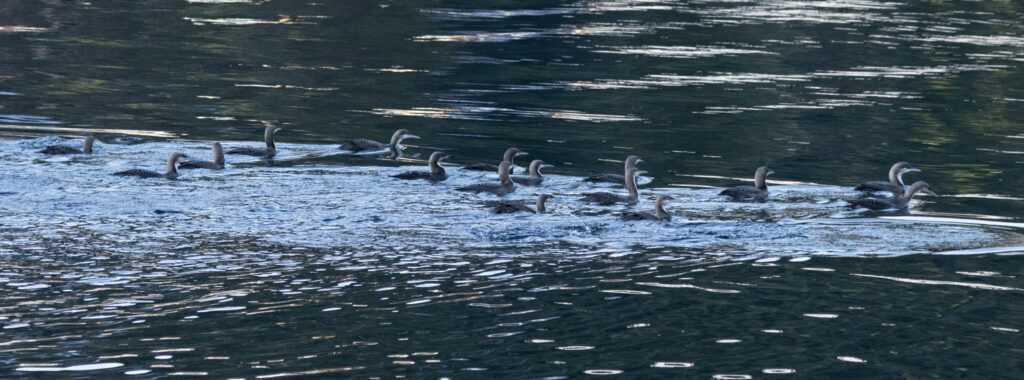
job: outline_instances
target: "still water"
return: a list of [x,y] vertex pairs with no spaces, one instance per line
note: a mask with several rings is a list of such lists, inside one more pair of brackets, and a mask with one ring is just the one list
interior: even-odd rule
[[[0,378],[158,378],[581,378],[1014,378],[1023,376],[1024,179],[1024,4],[999,1],[454,1],[380,2],[204,0],[94,1],[6,0],[0,8]],[[531,202],[538,194],[554,194],[548,215],[494,215],[486,206],[497,197],[454,192],[455,187],[494,179],[496,174],[462,170],[459,164],[497,161],[508,145],[530,152],[516,164],[539,158],[553,165],[541,188],[521,187],[507,198]],[[161,169],[172,151],[209,160],[209,143],[259,147],[263,123],[282,125],[275,160],[230,156],[225,171],[184,171],[178,181],[125,179],[110,173],[131,168]],[[924,171],[906,176],[907,181],[927,180],[939,195],[919,197],[906,212],[852,212],[843,207],[857,182],[885,179],[889,165],[903,159]],[[581,204],[579,194],[615,188],[579,182],[594,172],[618,172],[628,153],[644,158],[640,203],[632,207]],[[354,136],[385,140],[399,127],[418,134],[399,161],[340,152],[337,143]],[[774,168],[768,203],[732,203],[716,195],[722,187],[746,182],[761,164]],[[424,159],[439,148],[453,153],[448,180],[437,184],[394,180],[389,175],[424,167]],[[651,209],[656,194],[671,194],[672,222],[621,222],[618,212]],[[94,155],[53,157],[33,152],[54,143],[79,145],[86,134],[100,138]]]

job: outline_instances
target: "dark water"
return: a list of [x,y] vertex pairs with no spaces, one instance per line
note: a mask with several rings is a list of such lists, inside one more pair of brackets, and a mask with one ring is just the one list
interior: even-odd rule
[[[633,378],[1020,378],[1024,232],[1024,85],[1024,5],[1016,2],[750,1],[606,1],[324,2],[217,0],[102,1],[8,0],[0,6],[0,378],[48,378],[54,375],[89,378],[200,376],[216,378],[569,378],[605,375]],[[495,162],[509,145],[531,152],[517,164],[536,158],[554,164],[542,188],[521,188],[509,198],[530,201],[538,194],[555,193],[550,215],[492,216],[484,204],[496,198],[453,192],[454,187],[493,179],[494,175],[449,167],[450,180],[436,185],[395,181],[387,176],[418,166],[433,149],[450,149],[456,163]],[[647,171],[637,209],[649,209],[656,194],[672,194],[672,223],[623,223],[616,217],[625,208],[584,205],[575,198],[598,187],[578,182],[592,172],[618,171],[627,154],[639,154]],[[124,180],[109,173],[135,167],[158,169],[174,150],[206,158],[211,140],[230,146],[257,146],[266,122],[284,126],[273,162],[229,156],[227,170],[183,172],[181,180]],[[939,196],[921,197],[904,213],[849,212],[842,207],[856,182],[884,179],[889,165],[902,159],[922,169],[906,180],[927,180]],[[339,153],[337,143],[352,136],[386,140],[399,127],[419,135],[399,161]],[[775,169],[769,204],[735,204],[716,196],[720,187],[746,181],[760,164]],[[80,144],[86,134],[101,139],[92,156],[48,157],[32,152],[52,143]]]

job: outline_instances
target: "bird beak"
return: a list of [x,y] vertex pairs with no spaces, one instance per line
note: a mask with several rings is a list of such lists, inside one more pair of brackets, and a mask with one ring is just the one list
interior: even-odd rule
[[279,131],[283,129],[283,127],[275,127],[274,131],[272,132],[276,134]]
[[902,172],[900,173],[917,172],[922,172],[922,170],[915,168],[906,168],[900,171]]
[[671,196],[667,196],[667,194],[664,198],[664,199],[669,200],[674,200],[675,198]]
[[770,170],[765,174],[767,175],[765,176],[774,174],[776,173],[772,170]]
[[646,162],[642,159],[638,158],[636,161],[637,163],[644,162]]
[[409,134],[405,134],[404,137],[404,138],[409,139],[420,139],[420,137],[416,135]]
[[939,195],[929,189],[924,189],[920,191],[926,194],[934,196],[938,196]]
[[446,160],[452,157],[452,155],[444,155],[439,158],[438,161],[441,161]]
[[515,155],[517,156],[522,156],[529,155],[529,153],[525,152],[520,152]]
[[547,164],[543,164],[538,168],[547,168],[554,167],[554,165]]

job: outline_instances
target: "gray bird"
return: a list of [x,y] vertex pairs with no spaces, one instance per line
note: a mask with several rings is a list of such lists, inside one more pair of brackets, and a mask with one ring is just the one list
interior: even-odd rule
[[470,185],[468,186],[456,188],[459,191],[474,192],[478,193],[482,192],[486,192],[501,196],[514,192],[516,188],[515,184],[510,178],[509,173],[512,163],[508,161],[502,161],[498,168],[500,184],[491,183]]
[[55,155],[66,154],[91,154],[93,149],[93,144],[96,138],[89,136],[84,141],[83,149],[79,149],[65,145],[51,145],[42,150],[38,151],[39,153]]
[[672,216],[665,211],[663,207],[666,200],[675,199],[668,195],[659,195],[655,202],[654,211],[625,212],[621,214],[621,219],[627,221],[647,220],[658,221],[671,221]]
[[235,148],[227,151],[227,154],[237,154],[255,156],[267,158],[271,158],[276,155],[277,152],[274,140],[274,135],[283,128],[278,126],[270,125],[265,128],[265,133],[264,137],[266,148],[253,148],[249,147]]
[[[582,181],[589,182],[600,182],[620,184],[625,184],[625,177],[623,174],[603,173],[588,176]],[[635,168],[639,162],[643,162],[644,161],[635,155],[629,155],[625,161],[624,166],[624,170],[628,170],[630,168]]]
[[178,169],[198,169],[202,168],[205,169],[220,170],[224,168],[225,162],[224,154],[220,142],[213,142],[212,147],[214,161],[190,160],[183,162],[178,165]]
[[529,172],[530,176],[515,176],[511,179],[518,184],[528,186],[537,186],[541,185],[544,179],[540,170],[543,168],[552,167],[554,166],[546,164],[543,160],[533,160],[529,167]]
[[437,182],[445,180],[447,177],[445,169],[440,165],[441,161],[451,157],[441,152],[433,152],[429,158],[428,161],[429,172],[421,171],[414,171],[406,172],[391,176],[393,178],[408,180],[425,179],[431,182]]
[[909,187],[909,188],[904,194],[890,198],[867,198],[848,200],[848,208],[853,209],[863,208],[872,210],[903,209],[907,207],[909,203],[916,193],[920,192],[931,195],[936,195],[929,187],[927,183],[923,181],[917,181]]
[[160,173],[155,171],[142,169],[132,169],[114,173],[114,175],[121,176],[134,176],[144,178],[165,178],[171,180],[178,178],[178,174],[176,167],[177,162],[183,158],[187,158],[187,155],[180,153],[173,153],[168,159],[166,164],[167,172],[165,173]]
[[891,167],[888,175],[890,181],[871,181],[863,183],[855,187],[854,190],[868,192],[884,191],[891,192],[894,197],[904,195],[905,187],[902,177],[903,174],[911,172],[921,172],[921,169],[913,168],[908,162],[898,162]]
[[756,172],[754,180],[755,186],[736,186],[724,190],[718,195],[723,195],[731,197],[733,201],[750,201],[765,202],[769,195],[766,182],[766,177],[775,173],[766,167],[759,167]]

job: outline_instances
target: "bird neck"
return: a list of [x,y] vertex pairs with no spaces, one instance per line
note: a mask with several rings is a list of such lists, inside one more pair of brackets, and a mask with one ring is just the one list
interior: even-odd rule
[[179,156],[173,155],[167,160],[167,169],[166,176],[169,178],[177,178],[176,162]]
[[656,200],[655,205],[655,212],[658,217],[663,218],[667,216],[668,216],[668,214],[664,209],[664,204],[663,206],[664,200],[660,198]]
[[265,132],[265,141],[268,151],[272,151],[276,150],[276,148],[274,140],[274,129],[272,128],[268,128]]
[[764,191],[767,190],[766,178],[766,174],[760,171],[756,173],[755,178],[755,187],[760,190]]

